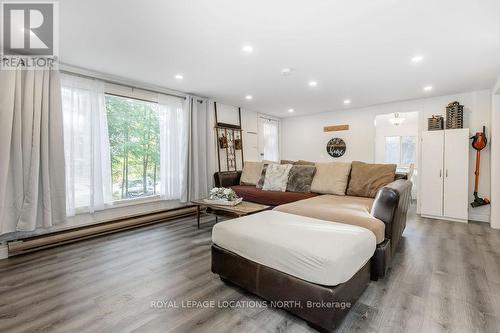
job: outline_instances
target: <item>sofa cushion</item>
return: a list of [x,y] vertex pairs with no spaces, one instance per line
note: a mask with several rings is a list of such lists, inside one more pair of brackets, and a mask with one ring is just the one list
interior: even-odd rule
[[284,192],[286,191],[289,173],[292,167],[292,164],[270,164],[267,168],[264,184],[262,189],[266,191],[277,191]]
[[277,161],[267,160],[262,160],[262,163],[265,164],[279,164],[281,163]]
[[368,229],[374,233],[378,244],[384,241],[385,235],[385,224],[380,220],[374,217],[370,213],[372,204],[374,200],[370,198],[366,198],[346,196],[326,195],[321,195],[316,197],[278,206],[273,209],[275,210],[287,213],[305,216],[329,221],[355,225]]
[[287,186],[286,190],[290,192],[311,192],[311,187],[312,181],[316,171],[316,167],[308,165],[294,165],[291,169],[289,174]]
[[243,185],[256,185],[259,181],[263,165],[263,163],[259,162],[245,161],[240,180],[240,184]]
[[315,165],[315,162],[312,162],[303,160],[299,160],[293,163],[295,165]]
[[396,164],[371,164],[358,161],[353,161],[352,164],[349,185],[347,191],[347,195],[373,198],[375,197],[379,189],[388,184],[394,181],[395,178]]
[[296,161],[288,160],[282,160],[281,159],[280,164],[292,164],[292,166],[295,162]]
[[320,163],[316,163],[316,173],[313,179],[310,191],[322,194],[326,194],[345,195],[348,182],[349,173],[351,167],[350,163],[338,162],[324,162]]
[[264,191],[259,189],[254,186],[239,185],[230,187],[234,190],[238,196],[243,198],[243,200],[266,205],[272,206],[276,206],[296,201],[310,198],[318,195],[319,194],[311,193],[287,192]]

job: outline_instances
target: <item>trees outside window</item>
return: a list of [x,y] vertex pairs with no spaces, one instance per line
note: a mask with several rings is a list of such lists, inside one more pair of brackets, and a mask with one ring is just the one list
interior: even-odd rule
[[160,135],[159,112],[157,104],[140,100],[107,94],[105,98],[111,156],[112,188],[113,200],[117,200],[151,196],[159,193],[160,175]]

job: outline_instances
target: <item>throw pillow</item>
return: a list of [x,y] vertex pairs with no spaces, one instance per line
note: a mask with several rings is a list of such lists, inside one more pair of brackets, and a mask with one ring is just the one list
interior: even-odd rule
[[287,187],[288,178],[292,165],[288,164],[281,165],[279,164],[270,164],[267,168],[264,183],[263,190],[268,191],[278,191],[285,192]]
[[297,165],[313,165],[314,167],[315,163],[315,162],[306,161],[304,160],[299,160],[297,161],[292,164]]
[[309,193],[311,190],[311,186],[315,172],[316,172],[316,167],[307,165],[293,165],[291,169],[289,174],[287,186],[286,191],[293,192],[298,192]]
[[255,185],[258,183],[261,173],[263,165],[263,163],[261,162],[256,162],[246,161],[245,160],[244,165],[240,179],[240,184],[243,185]]
[[258,182],[256,186],[257,188],[262,189],[264,184],[267,168],[269,164],[264,164],[262,168],[261,174]]
[[347,190],[348,195],[374,198],[380,188],[394,181],[395,178],[396,164],[370,164],[353,160],[352,164],[351,177],[349,182],[349,186]]
[[316,163],[316,172],[311,185],[311,191],[322,194],[345,195],[348,183],[349,173],[351,169],[351,164],[342,162],[324,162],[320,163]]

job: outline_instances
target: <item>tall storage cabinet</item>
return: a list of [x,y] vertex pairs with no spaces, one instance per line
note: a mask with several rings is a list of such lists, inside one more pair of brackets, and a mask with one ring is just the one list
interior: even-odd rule
[[431,131],[422,132],[422,139],[421,150],[422,154],[420,170],[421,179],[420,184],[421,216],[463,222],[468,221],[469,140],[469,129],[449,129],[451,130]]

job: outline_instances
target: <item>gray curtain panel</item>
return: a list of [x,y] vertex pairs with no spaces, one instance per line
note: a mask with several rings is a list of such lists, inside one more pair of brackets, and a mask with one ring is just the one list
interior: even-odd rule
[[206,99],[193,96],[188,96],[186,100],[186,108],[188,111],[188,122],[189,126],[188,133],[188,151],[187,172],[186,183],[181,198],[181,202],[207,197],[209,191],[213,186],[213,181],[215,148],[214,129],[214,121]]
[[63,126],[59,72],[52,70],[17,69],[0,71],[0,234],[16,231],[30,231],[40,227],[48,227],[65,221],[65,176],[63,138]]

